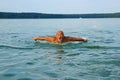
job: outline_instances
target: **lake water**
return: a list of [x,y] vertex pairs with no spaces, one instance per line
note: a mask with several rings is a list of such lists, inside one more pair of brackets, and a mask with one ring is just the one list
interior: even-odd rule
[[[120,80],[120,19],[114,18],[111,18],[107,19],[0,19],[0,80]],[[55,34],[57,30],[63,30],[65,35],[69,36],[80,37],[84,37],[88,39],[88,42],[82,43],[84,42],[73,42],[61,44],[55,44],[43,41],[38,41],[36,42],[32,39],[37,36],[48,36],[55,35]]]

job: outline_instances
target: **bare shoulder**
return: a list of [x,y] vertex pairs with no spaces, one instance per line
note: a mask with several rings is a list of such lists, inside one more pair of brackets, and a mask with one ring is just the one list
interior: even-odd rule
[[50,39],[54,39],[56,37],[54,36],[48,36],[45,38]]
[[86,42],[87,40],[87,39],[74,37],[66,36],[65,39],[71,41],[82,41]]
[[49,41],[53,41],[55,38],[55,36],[49,36],[45,38],[47,39],[45,40]]

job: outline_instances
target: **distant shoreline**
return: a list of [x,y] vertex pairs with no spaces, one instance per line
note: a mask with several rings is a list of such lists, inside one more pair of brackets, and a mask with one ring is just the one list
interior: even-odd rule
[[67,18],[65,19],[70,18],[120,18],[120,13],[101,13],[87,14],[53,14],[39,13],[29,13],[25,12],[27,13],[22,13],[8,12],[0,12],[0,19],[52,19],[50,18],[57,19],[62,19]]

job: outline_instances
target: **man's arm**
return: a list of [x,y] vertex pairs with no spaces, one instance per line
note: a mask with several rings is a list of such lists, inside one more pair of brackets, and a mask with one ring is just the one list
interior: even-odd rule
[[40,40],[46,40],[46,37],[35,37],[34,39],[35,41]]
[[46,37],[35,37],[34,39],[35,41],[40,40],[45,40],[51,42],[55,42],[55,37],[53,36],[50,36]]
[[87,39],[83,38],[70,37],[65,37],[68,39],[66,40],[73,41],[78,41],[87,42]]

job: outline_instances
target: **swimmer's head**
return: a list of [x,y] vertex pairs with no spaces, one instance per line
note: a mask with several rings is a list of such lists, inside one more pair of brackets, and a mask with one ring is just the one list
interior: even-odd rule
[[57,30],[56,37],[57,38],[59,42],[63,42],[62,41],[64,37],[64,35],[63,31],[59,30],[58,32]]

